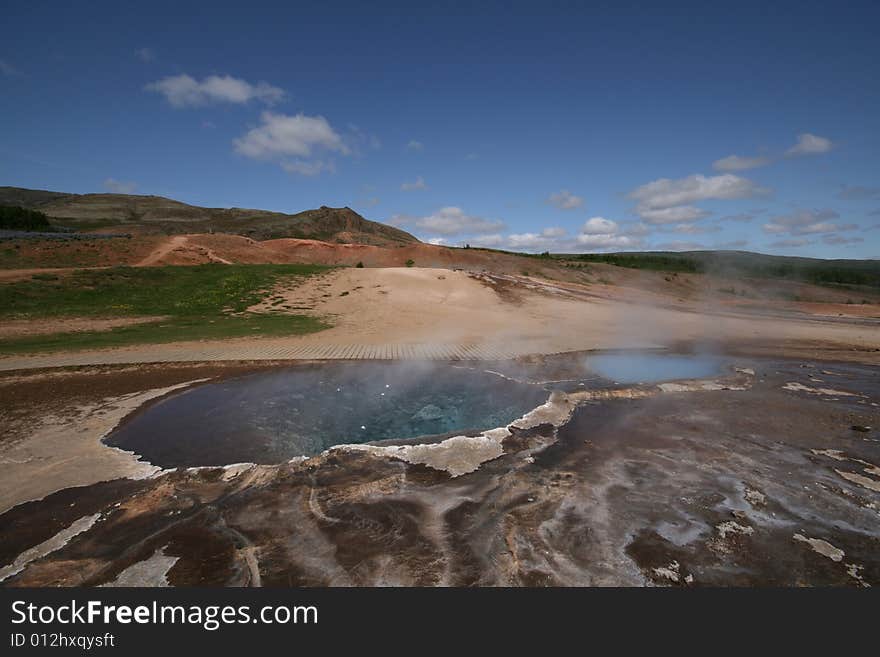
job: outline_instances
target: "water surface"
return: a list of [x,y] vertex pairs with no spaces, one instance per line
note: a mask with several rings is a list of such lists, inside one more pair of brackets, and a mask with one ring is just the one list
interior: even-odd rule
[[299,365],[202,385],[158,401],[141,411],[108,436],[106,443],[137,453],[150,462],[161,467],[220,465],[238,462],[278,463],[296,456],[317,454],[333,445],[415,437],[504,426],[547,400],[548,392],[541,386],[515,382],[477,369],[468,369],[447,364],[369,362]]
[[618,383],[652,383],[665,381],[711,377],[720,373],[722,368],[722,360],[718,357],[704,354],[690,355],[664,354],[639,352],[620,352],[587,356],[586,361],[587,368],[605,378]]

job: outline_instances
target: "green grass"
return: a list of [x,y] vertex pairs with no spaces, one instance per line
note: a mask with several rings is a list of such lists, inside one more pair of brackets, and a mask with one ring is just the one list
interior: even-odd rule
[[303,278],[327,269],[323,267],[306,265],[210,265],[147,268],[118,267],[104,270],[79,270],[55,280],[36,279],[0,285],[0,319],[47,319],[70,317],[106,317],[161,316],[159,321],[114,328],[108,331],[64,333],[14,338],[0,341],[0,354],[105,347],[178,341],[256,336],[294,335],[317,331],[327,327],[320,319],[301,315],[276,315],[245,313],[247,308],[265,298],[274,284],[281,278]]
[[642,252],[556,256],[570,260],[606,263],[628,268],[687,273],[703,273],[742,278],[769,278],[803,282],[832,287],[849,287],[880,288],[880,260],[828,260],[782,256],[774,256],[744,252],[708,251],[678,252]]

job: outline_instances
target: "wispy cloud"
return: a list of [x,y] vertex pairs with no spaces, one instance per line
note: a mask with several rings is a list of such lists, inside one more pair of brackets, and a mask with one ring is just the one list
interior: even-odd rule
[[683,223],[675,226],[668,230],[672,232],[681,234],[694,235],[720,232],[722,229],[720,225],[716,224],[703,225],[687,223]]
[[407,150],[414,151],[420,151],[424,150],[424,144],[417,140],[412,139],[408,142],[406,146]]
[[5,59],[0,59],[0,74],[8,77],[12,77],[21,75],[21,73],[18,69]]
[[125,194],[133,194],[137,188],[137,184],[133,182],[127,182],[119,181],[113,178],[106,178],[103,182],[103,186],[105,190],[112,193]]
[[427,190],[428,186],[422,176],[418,176],[415,181],[411,182],[406,182],[402,183],[400,189],[403,191],[414,191]]
[[842,185],[840,191],[836,194],[836,198],[844,200],[880,200],[880,187],[857,186]]
[[713,163],[713,169],[720,171],[738,171],[752,169],[762,167],[771,163],[771,159],[765,156],[743,157],[734,154],[718,160]]
[[583,198],[574,194],[564,188],[563,190],[550,194],[546,201],[560,210],[572,210],[583,206],[584,202]]
[[750,222],[765,211],[764,209],[759,209],[720,217],[715,221],[722,222],[738,222],[743,223]]
[[808,133],[798,135],[796,144],[786,151],[786,156],[793,157],[829,152],[834,146],[833,142],[827,138]]
[[155,51],[147,47],[143,47],[135,50],[135,55],[138,59],[144,63],[149,63],[155,61],[156,57]]
[[243,104],[255,100],[271,106],[282,100],[286,94],[282,89],[261,81],[255,84],[227,75],[223,76],[211,75],[200,81],[186,74],[173,75],[149,84],[145,87],[147,91],[162,94],[173,107],[180,108],[195,107],[219,103]]
[[860,237],[849,237],[849,238],[836,234],[831,234],[823,237],[822,239],[825,244],[832,245],[850,245],[864,242],[864,238]]
[[859,227],[855,224],[839,224],[832,220],[839,219],[839,214],[835,210],[825,209],[823,210],[799,210],[786,215],[779,215],[772,217],[770,221],[762,226],[765,233],[772,234],[780,234],[801,235],[831,233],[841,231],[855,230]]
[[[476,235],[469,225],[471,237],[461,240],[462,243],[491,248],[499,248],[513,251],[570,253],[589,251],[630,250],[643,246],[646,227],[642,224],[624,226],[615,221],[600,217],[592,217],[585,222],[576,234],[571,235],[565,228],[555,226],[547,227],[541,230],[504,234],[502,226],[487,224],[479,226],[486,231]],[[450,241],[442,236],[428,239],[433,243],[442,239],[442,244]],[[413,224],[413,219],[409,218],[409,223]],[[428,225],[423,220],[421,225]]]
[[775,241],[769,244],[771,247],[780,248],[797,248],[813,244],[813,241],[805,238],[788,238]]
[[639,205],[637,212],[644,221],[654,224],[664,224],[697,221],[711,215],[712,213],[692,205],[676,206],[668,208],[656,209]]
[[432,235],[438,236],[475,235],[497,233],[505,230],[506,226],[503,221],[485,218],[466,214],[460,207],[448,206],[439,209],[430,215],[422,217],[416,217],[409,215],[394,215],[388,223],[397,226],[411,226]]

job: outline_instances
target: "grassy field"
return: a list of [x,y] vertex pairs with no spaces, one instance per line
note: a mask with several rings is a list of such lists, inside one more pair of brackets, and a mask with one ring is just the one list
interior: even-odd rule
[[178,341],[273,335],[293,335],[313,332],[328,327],[320,319],[301,315],[264,315],[245,312],[247,308],[263,299],[279,278],[303,278],[327,270],[323,267],[306,265],[225,265],[209,264],[198,266],[172,266],[145,268],[120,267],[98,270],[77,270],[65,276],[39,275],[30,280],[0,285],[0,319],[45,319],[72,317],[163,317],[159,321],[118,327],[108,331],[80,332],[29,336],[0,340],[0,353],[18,353],[67,349],[78,349]]
[[630,268],[676,272],[704,273],[731,277],[764,278],[798,281],[833,287],[880,288],[880,260],[828,260],[798,257],[775,256],[746,252],[722,251],[694,251],[690,252],[642,252],[599,254],[557,255],[552,256],[572,261],[599,262]]

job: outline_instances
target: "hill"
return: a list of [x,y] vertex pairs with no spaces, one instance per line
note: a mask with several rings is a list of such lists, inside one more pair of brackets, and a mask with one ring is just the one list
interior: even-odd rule
[[113,229],[140,234],[164,234],[223,233],[239,235],[258,240],[285,238],[315,239],[329,242],[391,246],[418,243],[417,238],[402,230],[366,219],[349,208],[322,207],[293,214],[241,208],[208,208],[190,205],[166,197],[116,194],[73,194],[0,186],[0,206],[16,206],[39,211],[49,216],[53,225],[85,231]]
[[635,269],[712,274],[717,276],[797,280],[822,285],[842,285],[880,287],[880,260],[831,260],[791,256],[779,256],[740,251],[657,252],[627,252],[604,254],[556,255],[552,257],[573,260],[605,263]]

